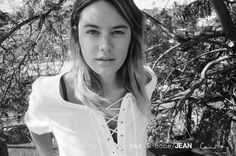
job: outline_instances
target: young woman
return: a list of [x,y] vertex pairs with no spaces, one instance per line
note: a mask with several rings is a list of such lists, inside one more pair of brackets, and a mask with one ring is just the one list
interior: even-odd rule
[[147,156],[146,148],[147,136],[146,130],[147,118],[150,112],[150,98],[156,84],[156,79],[155,75],[149,67],[144,66],[142,43],[143,37],[143,16],[132,0],[76,0],[71,17],[71,35],[70,44],[72,63],[72,68],[68,71],[52,77],[41,77],[34,82],[29,102],[29,107],[25,117],[25,122],[31,133],[34,142],[41,156],[52,156],[53,152],[51,140],[51,132],[54,135],[57,141],[60,156]]

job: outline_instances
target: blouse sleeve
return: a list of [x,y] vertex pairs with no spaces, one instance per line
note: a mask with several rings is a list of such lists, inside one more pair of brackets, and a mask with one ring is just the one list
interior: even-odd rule
[[47,110],[47,106],[45,103],[46,101],[43,95],[40,91],[42,80],[43,78],[41,77],[34,82],[32,86],[32,91],[29,98],[29,106],[24,118],[25,123],[30,131],[40,135],[43,134],[51,132],[50,127]]
[[151,79],[150,82],[148,82],[145,86],[145,91],[148,98],[149,99],[151,99],[152,94],[155,88],[157,83],[157,79],[156,75],[152,69],[148,66],[144,66],[145,70],[151,75]]

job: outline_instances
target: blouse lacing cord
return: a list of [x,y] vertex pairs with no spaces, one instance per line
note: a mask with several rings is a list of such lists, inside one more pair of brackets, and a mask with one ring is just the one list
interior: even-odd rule
[[[139,145],[136,145],[137,143],[137,134],[136,125],[135,116],[133,103],[131,99],[129,99],[131,105],[132,115],[133,120],[134,124],[134,134],[135,146],[136,144],[135,148],[136,146],[135,151],[135,155],[137,156],[138,154],[138,150],[137,146]],[[116,104],[120,101],[124,99],[124,97],[116,101],[104,109],[111,110],[120,110],[120,108],[109,108]],[[114,118],[117,118],[119,114],[118,112],[118,114],[111,118],[107,117],[105,118],[109,119],[106,123],[108,126],[108,123],[112,121],[112,120],[117,122],[118,120]],[[115,129],[116,130],[114,130],[110,128],[108,129],[113,132],[111,134],[112,136],[114,133],[118,134],[117,131],[118,123]],[[122,147],[121,151],[123,152],[124,150]],[[117,136],[117,140],[118,142],[118,138]],[[123,123],[123,121],[120,122]],[[118,144],[117,144],[118,146],[120,145]],[[113,153],[114,155],[114,152]]]
[[[112,137],[114,133],[115,134],[116,134],[117,145],[119,146],[118,139],[118,115],[120,114],[118,113],[112,117],[105,116],[106,119],[108,119],[106,122],[107,126],[111,121],[115,121],[117,124],[116,123],[116,128],[114,130],[108,126],[108,127],[111,132]],[[117,111],[119,112],[120,110],[120,108],[110,108],[113,106],[118,103],[125,98],[123,97],[119,99],[118,100],[111,104],[107,107],[105,109],[109,111]],[[122,147],[121,149],[122,153],[124,150]],[[123,121],[121,121],[121,124],[123,124]],[[108,140],[110,139],[109,137]],[[122,134],[121,136],[123,136]],[[118,147],[117,148],[118,150]],[[113,153],[114,155],[114,152]]]

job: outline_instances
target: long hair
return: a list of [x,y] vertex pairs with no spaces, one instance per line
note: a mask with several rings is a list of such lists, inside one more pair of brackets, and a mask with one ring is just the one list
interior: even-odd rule
[[[136,99],[136,102],[141,112],[145,114],[149,114],[150,106],[148,100],[144,91],[144,88],[147,78],[151,76],[146,72],[143,66],[145,62],[144,58],[143,49],[143,29],[144,24],[143,22],[144,18],[142,13],[137,7],[132,0],[103,0],[110,3],[118,10],[121,15],[129,24],[131,28],[131,41],[129,47],[127,56],[125,62],[117,72],[118,78],[124,86],[123,86],[126,90],[134,95]],[[71,29],[70,44],[71,56],[73,60],[73,66],[72,70],[74,74],[75,80],[75,94],[79,99],[80,101],[89,106],[98,110],[105,111],[101,103],[109,103],[103,96],[103,89],[100,81],[97,74],[89,68],[84,59],[82,54],[79,43],[78,29],[78,25],[80,18],[80,14],[84,8],[93,3],[100,0],[77,0],[74,5],[74,7],[71,16]]]

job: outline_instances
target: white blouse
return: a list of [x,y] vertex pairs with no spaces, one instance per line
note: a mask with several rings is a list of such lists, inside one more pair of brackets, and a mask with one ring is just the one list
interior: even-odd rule
[[[57,141],[60,156],[146,156],[146,152],[147,132],[146,128],[147,122],[147,117],[142,114],[136,105],[135,98],[132,93],[127,93],[122,100],[117,122],[117,144],[113,139],[111,133],[104,116],[103,116],[95,110],[90,108],[86,105],[74,104],[66,101],[61,97],[59,88],[60,84],[60,79],[63,73],[58,75],[49,77],[41,77],[33,83],[32,90],[29,101],[29,108],[25,115],[25,122],[29,130],[37,134],[53,133]],[[153,71],[149,67],[145,69],[152,75],[152,79],[145,87],[147,95],[150,98],[155,87],[157,80]]]

